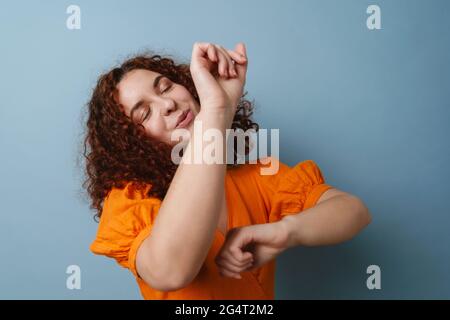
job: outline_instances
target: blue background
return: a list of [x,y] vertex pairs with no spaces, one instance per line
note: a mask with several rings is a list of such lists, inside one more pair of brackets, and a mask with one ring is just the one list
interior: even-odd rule
[[[254,117],[263,128],[280,128],[280,158],[289,165],[312,158],[320,167],[328,184],[363,198],[373,216],[373,223],[352,241],[332,247],[294,248],[283,253],[277,260],[276,299],[321,298],[325,299],[450,298],[450,214],[447,203],[449,196],[450,76],[450,1],[360,1],[255,1],[229,0],[220,1],[3,1],[0,10],[1,51],[0,104],[0,163],[1,231],[0,298],[45,299],[141,299],[138,289],[131,274],[111,260],[91,254],[88,249],[97,229],[81,186],[83,168],[79,162],[83,132],[84,108],[98,75],[132,54],[148,48],[189,62],[194,41],[209,41],[232,49],[239,40],[247,45],[249,64],[246,88],[258,107]],[[72,264],[80,265],[82,272],[82,290],[66,289],[66,267]],[[374,3],[381,7],[382,30],[370,31],[366,26],[367,6]],[[372,264],[380,265],[382,290],[368,290],[366,268]],[[81,7],[81,30],[68,30],[66,9],[72,3]]]

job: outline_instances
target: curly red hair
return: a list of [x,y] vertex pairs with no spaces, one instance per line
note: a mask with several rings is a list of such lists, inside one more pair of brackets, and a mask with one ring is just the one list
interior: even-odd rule
[[[100,218],[104,198],[113,187],[123,188],[127,183],[131,182],[133,187],[140,190],[150,183],[152,187],[147,191],[147,195],[163,199],[169,187],[178,166],[171,161],[171,147],[162,142],[153,139],[147,136],[140,126],[131,121],[123,112],[121,107],[114,97],[117,91],[116,87],[126,73],[136,69],[144,69],[159,73],[164,75],[174,82],[183,85],[200,104],[197,92],[191,76],[189,64],[175,63],[173,59],[155,54],[145,53],[129,58],[119,66],[103,74],[99,78],[87,105],[88,113],[87,126],[83,144],[84,148],[83,154],[86,162],[86,178],[82,187],[86,189],[91,201],[90,208],[96,210],[95,219]],[[249,119],[253,112],[254,104],[245,99],[246,91],[241,98],[235,114],[231,128],[245,130],[250,129],[259,130],[258,124]],[[245,155],[249,153],[249,144],[246,140]],[[238,163],[228,164],[228,168],[240,166]],[[236,160],[236,143],[234,152]]]

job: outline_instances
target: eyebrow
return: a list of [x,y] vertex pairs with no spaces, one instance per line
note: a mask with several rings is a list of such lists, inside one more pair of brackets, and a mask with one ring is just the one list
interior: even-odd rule
[[[130,112],[130,118],[132,119],[133,112],[141,106],[144,102],[143,100],[140,100],[133,106]],[[161,79],[165,77],[164,75],[158,75],[154,80],[153,85],[153,89],[156,89]]]

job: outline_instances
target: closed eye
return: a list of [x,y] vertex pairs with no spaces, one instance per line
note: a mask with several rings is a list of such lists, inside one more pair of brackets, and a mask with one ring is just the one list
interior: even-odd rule
[[143,122],[147,119],[151,112],[151,107],[149,106],[151,105],[147,106],[147,110],[144,117],[143,116],[142,122]]
[[[148,105],[147,110],[144,117],[142,121],[143,122],[147,119],[151,112],[151,107],[149,106]],[[161,92],[161,93],[165,93],[172,89],[173,86],[171,85],[169,85],[166,89]]]
[[169,86],[163,91],[162,92],[162,93],[166,93],[168,91],[173,87],[171,85]]
[[[148,109],[140,114],[143,114],[142,118],[143,119],[139,122],[142,123],[148,118],[151,113],[151,108],[149,104],[146,109]],[[169,85],[166,89],[161,92],[163,94],[169,91],[173,88],[173,85]]]

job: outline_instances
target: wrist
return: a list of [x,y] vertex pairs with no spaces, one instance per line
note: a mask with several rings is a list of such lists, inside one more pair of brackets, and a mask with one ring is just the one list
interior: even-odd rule
[[228,107],[215,107],[211,108],[207,107],[202,107],[202,108],[198,115],[197,116],[198,119],[205,121],[210,121],[222,123],[228,126],[229,125],[231,126],[232,121],[234,117],[234,114],[230,114],[232,113],[232,108]]
[[295,216],[289,215],[287,215],[277,222],[280,224],[280,232],[283,234],[284,238],[284,245],[285,249],[286,249],[297,246],[301,244],[299,239],[298,237],[300,229],[298,226],[298,222]]

